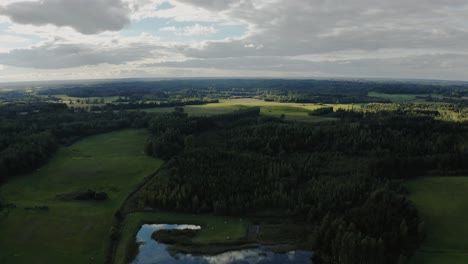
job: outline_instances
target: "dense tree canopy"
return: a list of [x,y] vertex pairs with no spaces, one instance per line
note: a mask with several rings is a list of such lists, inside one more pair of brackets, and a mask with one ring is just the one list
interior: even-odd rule
[[209,118],[190,118],[181,113],[162,115],[150,120],[150,126],[153,136],[147,147],[149,154],[168,160],[163,169],[145,189],[140,196],[139,205],[188,212],[212,212],[222,214],[250,214],[269,209],[280,210],[283,214],[305,220],[317,227],[312,235],[316,238],[308,246],[317,250],[316,259],[325,263],[397,263],[399,259],[410,255],[423,237],[422,224],[415,209],[404,197],[398,184],[399,180],[425,174],[435,170],[462,172],[468,170],[467,133],[466,123],[436,121],[433,112],[401,111],[341,111],[336,114],[341,120],[317,125],[301,123],[288,123],[278,119],[260,118],[258,110],[253,109],[229,115]]

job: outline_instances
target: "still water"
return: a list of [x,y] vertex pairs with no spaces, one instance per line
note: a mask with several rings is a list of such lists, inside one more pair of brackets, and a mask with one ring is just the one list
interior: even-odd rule
[[264,248],[248,249],[228,252],[213,256],[194,256],[187,254],[178,254],[173,257],[167,251],[167,245],[156,241],[151,238],[152,233],[158,230],[169,229],[200,229],[200,226],[192,225],[156,224],[144,224],[137,234],[136,239],[139,244],[139,252],[132,264],[293,264],[305,264],[311,263],[312,252],[308,251],[292,251],[285,253],[274,253]]

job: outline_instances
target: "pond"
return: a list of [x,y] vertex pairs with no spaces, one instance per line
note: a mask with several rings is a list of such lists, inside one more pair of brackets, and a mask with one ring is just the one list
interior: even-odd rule
[[292,251],[285,253],[275,253],[263,247],[226,252],[218,255],[210,256],[195,256],[188,254],[179,254],[172,256],[167,252],[167,244],[159,243],[151,238],[152,233],[159,230],[180,229],[200,229],[200,226],[192,225],[160,224],[144,224],[137,234],[136,239],[139,244],[139,251],[135,259],[131,264],[209,264],[286,264],[290,263],[301,264],[311,263],[312,252],[308,251]]

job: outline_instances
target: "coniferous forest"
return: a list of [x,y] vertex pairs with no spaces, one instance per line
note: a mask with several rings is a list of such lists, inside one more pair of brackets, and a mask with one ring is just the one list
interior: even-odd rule
[[[0,184],[6,186],[17,179],[31,177],[56,156],[60,149],[69,148],[76,152],[74,144],[93,135],[135,129],[147,131],[138,151],[161,162],[157,172],[147,177],[130,193],[119,201],[119,207],[114,209],[109,234],[107,262],[111,263],[125,234],[126,216],[136,212],[169,212],[183,215],[218,216],[251,219],[252,223],[287,221],[303,231],[292,247],[313,252],[313,263],[407,263],[425,240],[428,232],[424,218],[408,196],[406,182],[429,175],[466,176],[468,172],[468,137],[467,86],[461,85],[339,81],[209,80],[194,81],[188,89],[185,81],[108,84],[52,88],[28,92],[6,92],[1,94],[0,117]],[[54,210],[54,204],[20,204],[10,200],[11,195],[3,195],[0,188],[0,221],[14,216],[15,210],[40,211],[46,215]],[[119,189],[89,184],[89,188],[54,191],[55,197],[73,197],[81,193],[99,193],[111,201]],[[153,235],[162,238],[174,233],[175,239],[166,238],[177,244],[177,231]],[[395,94],[408,101],[394,103]],[[249,105],[228,105],[229,100]],[[295,111],[302,111],[301,119],[295,119]],[[106,174],[105,170],[98,170],[95,175]],[[97,203],[96,199],[87,199],[86,203]],[[196,231],[190,231],[190,237],[196,237]],[[72,156],[79,160],[87,156]],[[192,245],[186,240],[182,246]]]
[[422,175],[434,170],[465,172],[468,168],[468,154],[464,148],[466,144],[467,127],[458,123],[437,121],[432,117],[400,111],[383,111],[366,113],[351,111],[338,111],[339,121],[320,124],[316,126],[300,123],[286,123],[279,119],[259,117],[259,108],[211,118],[190,118],[182,113],[172,113],[153,118],[148,124],[152,134],[146,148],[148,154],[167,160],[162,170],[140,196],[140,205],[183,212],[227,214],[232,215],[253,214],[263,210],[274,209],[278,214],[295,218],[313,226],[307,246],[318,251],[316,258],[321,263],[397,263],[410,256],[424,237],[424,221],[419,218],[417,210],[404,196],[404,191],[399,184],[403,180]]

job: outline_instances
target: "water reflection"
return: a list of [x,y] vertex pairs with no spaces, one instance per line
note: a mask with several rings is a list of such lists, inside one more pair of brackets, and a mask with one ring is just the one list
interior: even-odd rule
[[138,233],[136,238],[138,243],[140,243],[139,252],[136,258],[132,263],[135,264],[219,264],[283,264],[294,263],[301,264],[309,263],[313,252],[305,251],[291,251],[287,253],[276,253],[269,251],[265,248],[249,249],[228,252],[213,256],[194,256],[186,254],[179,254],[173,258],[167,251],[167,245],[159,243],[151,238],[152,233],[158,230],[167,229],[200,229],[200,226],[192,225],[155,224],[151,225],[145,225],[142,226]]

